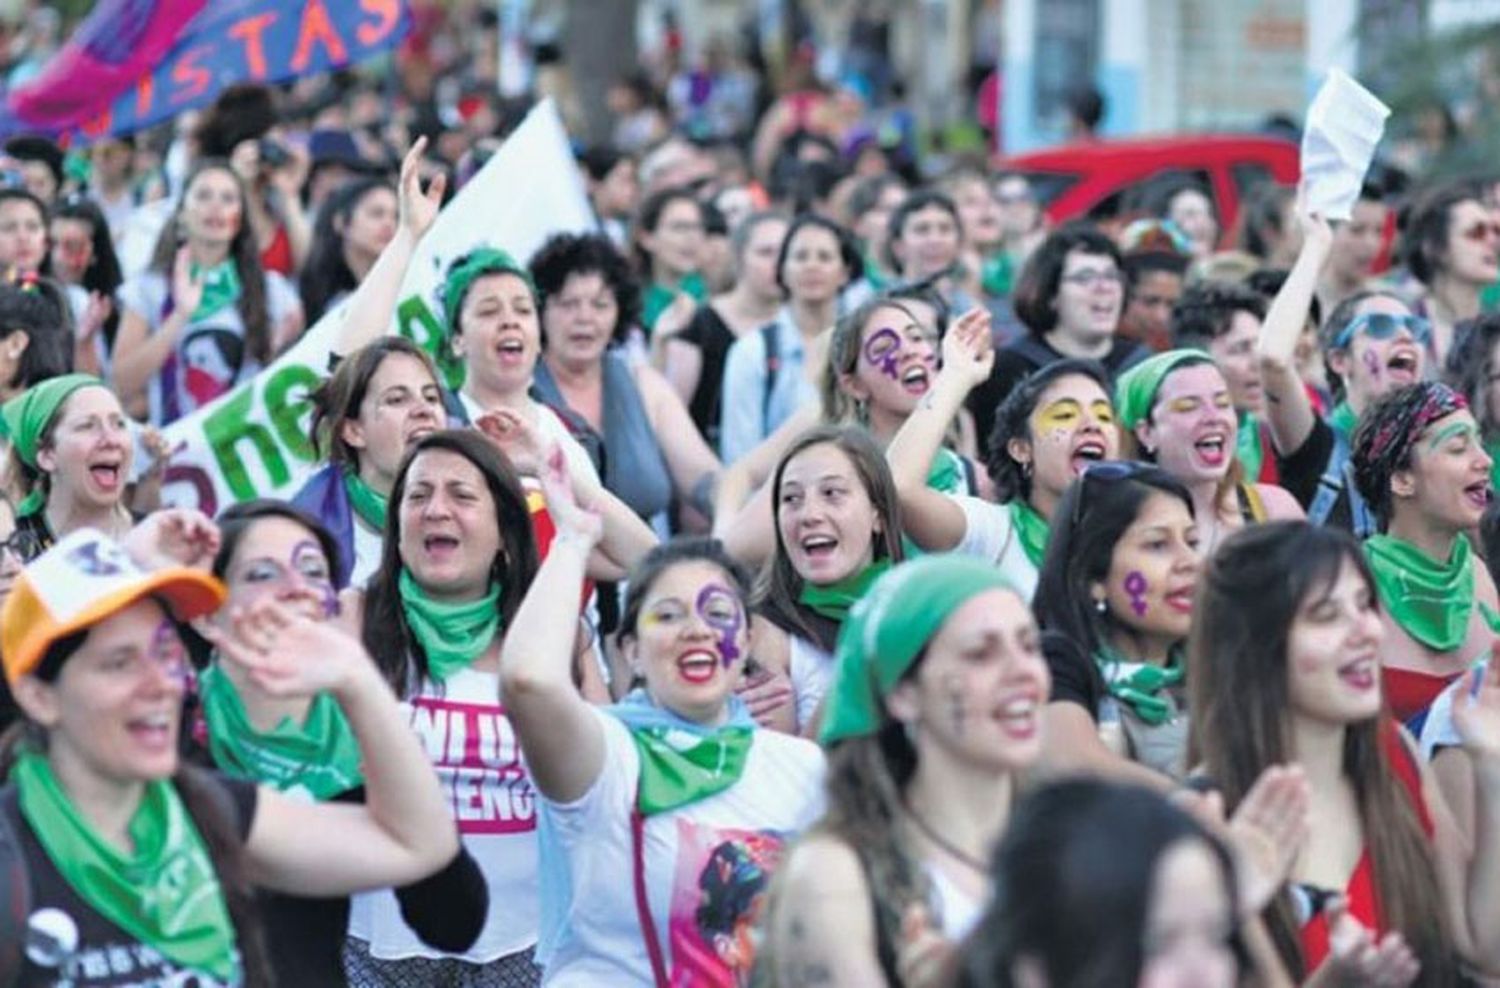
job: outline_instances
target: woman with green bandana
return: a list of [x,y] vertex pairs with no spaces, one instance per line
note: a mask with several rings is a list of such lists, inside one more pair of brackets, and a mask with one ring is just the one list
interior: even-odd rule
[[1381,399],[1365,413],[1354,436],[1351,463],[1360,494],[1369,505],[1381,531],[1365,541],[1365,552],[1380,596],[1387,633],[1381,660],[1387,697],[1394,714],[1418,735],[1431,702],[1474,661],[1487,657],[1495,637],[1500,602],[1487,568],[1477,563],[1467,533],[1476,530],[1492,493],[1490,474],[1492,463],[1464,398],[1444,385],[1428,382],[1401,389]]
[[[191,733],[207,764],[230,777],[259,783],[304,800],[360,804],[365,800],[359,749],[348,720],[330,693],[285,698],[265,690],[238,665],[214,656],[199,677],[200,716]],[[227,601],[213,621],[226,634],[232,633],[231,615],[237,608],[252,609],[267,599],[314,622],[334,621],[338,606],[333,580],[339,549],[328,530],[280,501],[257,500],[231,507],[218,517],[219,542],[211,573],[226,584]],[[261,899],[269,952],[282,984],[343,985],[342,953],[349,920],[349,899],[269,895]],[[449,952],[467,950],[479,933],[489,903],[483,876],[473,858],[461,847],[446,867],[421,881],[396,891],[404,912],[427,944]]]
[[[447,430],[419,439],[407,454],[394,484],[382,560],[364,595],[347,591],[343,603],[376,663],[396,691],[438,777],[465,846],[479,864],[490,892],[489,909],[477,940],[463,953],[448,954],[428,946],[405,920],[395,895],[387,890],[354,899],[346,964],[352,985],[378,985],[411,979],[434,983],[535,984],[540,973],[532,958],[538,923],[537,841],[534,782],[521,758],[511,717],[512,697],[500,680],[500,655],[537,568],[538,554],[527,498],[510,464],[489,439],[474,430]],[[570,688],[600,703],[608,696],[587,638],[569,666]],[[578,591],[558,603],[569,611],[562,622],[569,636],[580,627]]]
[[760,665],[788,673],[795,700],[795,729],[808,736],[816,731],[817,717],[834,672],[833,649],[850,608],[859,600],[879,575],[904,558],[899,507],[892,479],[880,450],[861,429],[826,425],[803,434],[782,457],[771,482],[771,498],[775,514],[775,551],[757,594],[754,620],[755,658]]
[[80,530],[28,565],[0,611],[0,659],[25,720],[8,732],[3,759],[9,784],[0,793],[0,815],[13,839],[5,844],[4,896],[24,928],[0,943],[0,974],[7,984],[145,984],[258,985],[275,983],[254,896],[255,888],[304,896],[346,896],[361,889],[411,883],[450,862],[459,844],[434,778],[389,689],[357,642],[327,622],[313,621],[272,600],[233,612],[228,627],[200,625],[222,657],[259,688],[284,701],[331,694],[353,736],[369,800],[363,805],[315,803],[288,797],[273,787],[212,775],[182,765],[178,754],[179,722],[189,667],[177,623],[206,615],[224,602],[223,584],[201,571],[177,567],[145,572],[113,541],[95,530]]
[[1047,633],[1044,645],[1054,684],[1043,717],[1048,740],[1041,764],[1052,773],[1087,771],[1166,790],[1185,775],[1189,719],[1185,699],[1182,648],[1188,636],[1200,563],[1198,531],[1191,497],[1181,483],[1158,467],[1132,462],[1107,462],[1090,467],[1062,498],[1035,600],[1037,619]]
[[744,675],[751,647],[746,576],[715,542],[699,539],[678,540],[654,550],[632,574],[618,641],[642,685],[613,707],[595,708],[580,698],[569,675],[578,643],[569,601],[577,595],[601,522],[573,499],[556,460],[544,483],[560,532],[518,612],[500,658],[507,708],[542,800],[542,941],[539,953],[550,986],[746,985],[754,959],[755,938],[738,934],[754,927],[765,904],[765,877],[775,871],[785,842],[806,827],[820,812],[823,756],[810,741],[758,727],[733,691]]
[[837,670],[819,736],[828,751],[827,814],[792,850],[777,877],[767,929],[768,959],[776,985],[806,985],[805,971],[826,970],[830,983],[858,985],[934,984],[920,974],[945,942],[956,943],[973,927],[990,894],[989,860],[1013,807],[1020,774],[1036,761],[1042,746],[1041,710],[1049,685],[1037,628],[1024,599],[991,564],[977,559],[947,554],[903,563],[882,576],[851,612],[838,641]]
[[999,503],[970,496],[953,496],[930,488],[928,481],[943,438],[973,388],[987,380],[994,357],[990,345],[988,317],[969,324],[962,320],[943,338],[943,366],[931,391],[909,416],[886,451],[899,494],[905,532],[922,551],[955,551],[992,562],[1028,601],[1034,593],[1056,505],[1075,476],[1090,463],[1116,456],[1118,438],[1104,370],[1094,361],[1066,359],[1048,365],[1021,381],[994,415],[994,430],[987,443],[987,466]]
[[1120,375],[1116,384],[1116,401],[1126,453],[1160,466],[1185,486],[1192,496],[1203,554],[1209,554],[1222,538],[1247,524],[1268,520],[1302,518],[1302,508],[1282,488],[1247,480],[1236,455],[1237,419],[1229,386],[1212,357],[1199,350],[1174,350],[1153,356]]
[[641,310],[641,327],[649,337],[658,317],[683,293],[700,304],[708,297],[708,286],[701,273],[705,252],[705,226],[702,208],[692,192],[686,189],[672,188],[655,193],[643,203],[633,236],[637,274],[644,286]]
[[11,441],[9,476],[16,479],[22,499],[16,508],[16,524],[10,543],[23,561],[34,559],[57,540],[80,528],[94,528],[120,539],[133,524],[125,502],[126,487],[130,480],[134,449],[125,414],[117,398],[102,381],[89,375],[71,374],[42,381],[0,407],[0,420]]
[[254,375],[297,338],[304,324],[296,289],[284,278],[262,268],[252,230],[246,220],[246,192],[237,174],[226,160],[208,159],[199,163],[184,184],[182,197],[157,242],[149,269],[122,284],[119,297],[123,313],[113,355],[113,382],[127,409],[155,425],[166,425],[206,405]]

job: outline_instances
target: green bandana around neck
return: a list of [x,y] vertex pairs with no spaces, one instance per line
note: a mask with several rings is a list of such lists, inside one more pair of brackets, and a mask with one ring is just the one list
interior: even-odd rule
[[1466,536],[1456,537],[1449,560],[1441,564],[1410,543],[1386,534],[1376,534],[1365,540],[1364,551],[1374,576],[1381,602],[1397,622],[1411,637],[1434,651],[1449,652],[1459,647],[1466,638],[1474,603],[1473,555]]
[[320,693],[314,697],[303,724],[297,725],[287,718],[270,731],[262,733],[251,723],[235,684],[215,662],[200,677],[201,700],[208,731],[209,750],[217,767],[227,775],[267,784],[280,791],[302,789],[320,802],[361,785],[360,752],[351,728],[332,695]]
[[706,300],[708,294],[706,281],[699,272],[691,272],[683,277],[676,288],[671,287],[655,282],[648,285],[643,295],[642,304],[641,325],[649,334],[658,318],[676,299],[681,294],[686,294],[695,300],[701,302]]
[[134,851],[127,854],[103,839],[68,799],[45,757],[31,750],[18,757],[10,778],[17,787],[20,811],[60,875],[93,909],[123,931],[178,964],[228,983],[237,981],[240,967],[234,929],[218,878],[205,845],[173,784],[165,779],[146,783],[142,800],[128,828]]
[[485,596],[475,601],[453,604],[434,600],[424,592],[404,566],[398,578],[398,588],[406,620],[427,658],[430,675],[441,682],[472,664],[492,642],[500,631],[500,616],[497,608],[502,588],[494,582]]
[[829,585],[816,585],[805,582],[799,596],[799,602],[819,614],[839,623],[844,621],[851,607],[860,600],[879,577],[891,568],[892,562],[888,559],[878,559],[863,569]]
[[1347,440],[1351,442],[1358,423],[1358,416],[1346,400],[1336,404],[1327,417],[1328,425]]
[[360,520],[377,533],[384,533],[388,510],[388,498],[377,491],[361,479],[353,469],[345,469],[343,473],[344,485],[351,507]]
[[1175,706],[1161,694],[1184,681],[1184,670],[1175,653],[1166,667],[1127,660],[1106,649],[1094,658],[1112,697],[1130,709],[1138,719],[1150,726],[1158,726],[1168,720]]
[[1263,464],[1263,450],[1260,437],[1259,420],[1253,413],[1246,412],[1240,416],[1236,444],[1236,456],[1242,467],[1246,483],[1255,484],[1259,479]]
[[1117,378],[1115,392],[1115,405],[1120,427],[1129,430],[1149,418],[1161,385],[1169,374],[1180,367],[1202,363],[1213,363],[1212,358],[1202,350],[1186,349],[1175,349],[1152,356],[1128,369]]
[[1039,569],[1042,565],[1050,535],[1050,523],[1027,503],[1019,499],[1010,502],[1009,509],[1014,526],[1027,559]]
[[641,761],[638,798],[638,806],[643,816],[667,812],[712,796],[732,786],[743,775],[754,733],[753,727],[731,725],[703,735],[690,735],[670,727],[642,727],[630,731]]
[[189,318],[194,322],[204,320],[236,304],[242,292],[242,286],[238,271],[232,259],[227,259],[214,267],[205,269],[193,264],[192,275],[202,279],[203,293],[199,304]]

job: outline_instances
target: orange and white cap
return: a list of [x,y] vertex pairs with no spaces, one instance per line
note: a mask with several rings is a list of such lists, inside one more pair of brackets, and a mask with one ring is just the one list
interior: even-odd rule
[[53,642],[89,627],[149,596],[164,597],[176,619],[185,621],[214,611],[225,601],[226,591],[222,583],[207,573],[182,567],[143,571],[118,543],[96,529],[82,529],[65,537],[21,570],[0,611],[0,657],[8,684],[35,670]]

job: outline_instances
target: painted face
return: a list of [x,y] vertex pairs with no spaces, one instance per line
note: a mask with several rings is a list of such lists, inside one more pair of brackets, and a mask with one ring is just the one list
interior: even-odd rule
[[443,426],[445,414],[441,389],[425,363],[411,354],[397,352],[385,356],[370,379],[356,417],[343,423],[342,436],[359,453],[361,473],[368,481],[379,480],[379,489],[388,490],[394,480],[405,452],[417,440]]
[[1258,413],[1263,410],[1265,400],[1257,352],[1261,322],[1253,313],[1237,311],[1232,314],[1228,331],[1210,342],[1209,351],[1225,378],[1234,407],[1240,411]]
[[658,703],[690,719],[708,723],[720,717],[728,697],[739,680],[750,645],[746,606],[728,576],[713,563],[695,560],[670,566],[656,579],[643,600],[634,641],[628,641],[627,650],[638,672],[645,677],[648,690]]
[[781,296],[780,288],[776,283],[776,264],[788,225],[786,221],[778,219],[769,219],[758,222],[751,232],[740,262],[741,266],[740,277],[757,298],[765,300],[779,300]]
[[52,221],[50,234],[52,267],[55,276],[64,283],[79,284],[93,259],[93,227],[87,220],[72,218],[60,218]]
[[1167,219],[1175,223],[1188,237],[1192,243],[1194,255],[1200,258],[1211,254],[1215,248],[1219,231],[1210,200],[1198,190],[1186,189],[1174,195],[1169,205]]
[[373,259],[386,247],[394,236],[397,228],[397,197],[389,188],[377,187],[368,191],[352,209],[343,232],[343,237],[346,247],[358,254]]
[[1184,838],[1165,850],[1155,865],[1144,934],[1140,988],[1231,988],[1239,982],[1238,964],[1230,941],[1235,927],[1231,889],[1226,884],[1223,870],[1211,849],[1199,838]]
[[872,562],[876,533],[882,531],[883,523],[849,456],[832,444],[818,444],[801,451],[785,466],[776,498],[776,520],[784,549],[794,569],[807,582],[819,585],[832,584],[861,570]]
[[147,598],[93,625],[81,647],[65,662],[55,682],[42,687],[39,708],[27,712],[47,728],[52,755],[85,766],[96,776],[119,782],[147,781],[169,778],[178,768],[178,728],[188,666],[187,655],[175,629],[161,605]]
[[[1344,351],[1330,351],[1328,355],[1330,367],[1344,379],[1351,398],[1363,402],[1365,406],[1377,398],[1422,379],[1426,358],[1425,347],[1418,343],[1408,329],[1400,328],[1389,338],[1379,339],[1363,331],[1355,331]],[[1355,318],[1368,314],[1411,315],[1410,308],[1392,296],[1371,296],[1357,305]]]
[[104,387],[90,386],[78,389],[63,403],[54,421],[50,442],[38,451],[38,466],[49,475],[52,491],[50,499],[64,498],[92,508],[113,507],[119,503],[130,475],[133,450],[126,419],[118,399]]
[[1094,587],[1096,600],[1101,593],[1114,620],[1138,635],[1174,641],[1186,639],[1189,630],[1200,563],[1197,527],[1187,506],[1177,498],[1160,492],[1148,496],[1132,524],[1126,529],[1113,549],[1104,587]]
[[682,198],[673,200],[660,212],[655,230],[642,235],[642,242],[655,264],[671,276],[678,277],[698,270],[702,266],[705,233],[701,209],[695,200]]
[[8,199],[0,202],[0,265],[13,268],[22,273],[38,272],[47,253],[47,232],[43,217],[32,202],[24,199]]
[[1096,344],[1114,334],[1122,310],[1124,294],[1122,276],[1113,259],[1107,255],[1090,254],[1076,250],[1070,252],[1065,258],[1056,299],[1057,318],[1056,333],[1086,344]]
[[1022,770],[1033,763],[1041,750],[1040,709],[1047,699],[1051,679],[1041,654],[1037,627],[1025,602],[1009,590],[991,590],[975,596],[953,612],[933,636],[917,669],[893,691],[886,703],[893,716],[915,726],[920,759],[937,758],[1000,772]]
[[1370,276],[1373,265],[1380,251],[1388,211],[1382,203],[1359,199],[1352,209],[1349,223],[1335,225],[1332,247],[1329,253],[1329,275],[1339,284],[1357,284]]
[[1409,482],[1411,489],[1410,501],[1423,517],[1457,531],[1472,529],[1478,526],[1491,495],[1490,469],[1493,461],[1484,448],[1473,415],[1461,409],[1431,423],[1418,439],[1413,451],[1412,470],[1399,472],[1391,479],[1399,503],[1402,499],[1397,485]]
[[253,521],[242,534],[224,574],[228,595],[226,606],[219,611],[216,620],[227,627],[229,611],[235,607],[250,607],[267,598],[273,599],[312,620],[321,621],[335,614],[338,608],[331,564],[314,534],[301,524],[290,519],[272,516]]
[[857,398],[868,401],[872,411],[878,409],[890,416],[903,419],[912,412],[929,389],[936,370],[937,346],[935,335],[900,308],[889,307],[876,310],[863,328],[860,347],[851,381],[847,381],[846,389]]
[[1384,633],[1373,589],[1352,561],[1344,559],[1332,584],[1313,587],[1300,604],[1287,638],[1288,698],[1293,711],[1300,716],[1339,726],[1378,716],[1381,706],[1380,647]]
[[904,278],[909,281],[917,281],[935,274],[946,272],[957,260],[962,241],[963,232],[953,214],[940,206],[931,205],[909,214],[902,225],[899,238],[892,246],[893,255],[900,261]]
[[1147,420],[1137,425],[1137,434],[1143,446],[1154,451],[1159,465],[1188,486],[1206,480],[1218,481],[1226,475],[1232,463],[1237,432],[1237,422],[1228,385],[1219,369],[1210,362],[1178,368],[1169,373],[1160,386],[1155,403]]
[[999,206],[986,181],[973,179],[961,183],[955,191],[953,198],[958,210],[965,239],[970,245],[983,250],[987,250],[998,244],[1003,234]]
[[836,296],[847,281],[848,274],[843,264],[838,238],[829,230],[819,226],[803,226],[793,234],[782,269],[782,278],[791,296],[810,304],[826,302]]
[[1169,334],[1172,309],[1181,296],[1183,289],[1183,279],[1181,275],[1168,271],[1148,271],[1140,275],[1131,293],[1121,320],[1123,328],[1138,339],[1160,338]]
[[468,373],[485,389],[505,393],[529,388],[540,349],[540,328],[534,299],[527,284],[517,276],[506,272],[475,278],[464,298],[459,319],[460,332],[453,340],[454,351],[466,360]]
[[569,366],[585,366],[599,362],[611,340],[619,318],[619,307],[614,293],[602,274],[596,271],[569,274],[556,295],[548,299],[543,316],[543,326],[549,358]]
[[1446,273],[1459,281],[1479,285],[1488,285],[1500,277],[1500,226],[1493,213],[1477,200],[1466,200],[1453,206],[1449,213],[1449,233],[1443,267]]
[[450,450],[429,450],[418,455],[409,466],[400,507],[399,557],[420,586],[431,595],[450,600],[475,600],[488,590],[495,561],[502,551],[497,507],[480,470],[466,458]]
[[[1119,439],[1114,412],[1107,393],[1091,378],[1081,375],[1066,375],[1051,384],[1039,397],[1029,424],[1032,439],[1029,450],[1035,488],[1059,497],[1090,463],[1118,457]],[[1025,453],[1024,443],[1020,452]]]
[[199,173],[185,191],[180,214],[181,226],[188,239],[208,244],[226,244],[233,240],[243,221],[244,205],[239,182],[233,172],[222,168],[209,168]]

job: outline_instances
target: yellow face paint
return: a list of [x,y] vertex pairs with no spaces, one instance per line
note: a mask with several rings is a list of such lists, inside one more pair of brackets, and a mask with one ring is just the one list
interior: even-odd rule
[[1090,404],[1090,410],[1095,420],[1101,424],[1106,425],[1113,424],[1115,419],[1113,407],[1106,401],[1098,400]]
[[1075,428],[1081,419],[1082,407],[1076,400],[1069,398],[1057,400],[1040,409],[1034,414],[1032,422],[1033,432],[1037,434],[1065,429]]

